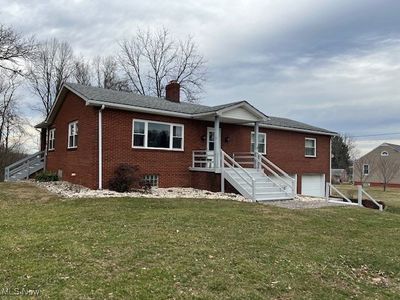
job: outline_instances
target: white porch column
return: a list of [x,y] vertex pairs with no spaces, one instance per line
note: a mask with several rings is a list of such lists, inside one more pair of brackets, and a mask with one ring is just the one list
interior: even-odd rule
[[258,168],[257,160],[256,156],[258,152],[259,136],[259,122],[255,122],[254,127],[254,167],[257,168]]
[[219,169],[220,167],[220,160],[221,146],[220,127],[220,116],[218,115],[215,116],[214,125],[214,167],[215,169]]

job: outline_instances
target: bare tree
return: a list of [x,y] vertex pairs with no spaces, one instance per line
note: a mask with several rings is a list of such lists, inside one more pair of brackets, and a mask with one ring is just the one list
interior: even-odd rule
[[79,57],[74,60],[73,69],[73,76],[76,82],[80,84],[88,86],[92,85],[92,78],[93,76],[91,67],[90,63],[86,61],[83,57]]
[[394,159],[390,156],[380,156],[378,160],[376,165],[377,169],[377,176],[378,174],[381,179],[383,184],[384,191],[386,191],[387,187],[387,186],[394,178],[399,172],[400,168],[400,163],[398,160]]
[[35,45],[33,38],[24,38],[20,33],[16,32],[13,28],[0,24],[0,69],[11,71],[17,73],[22,74],[22,61],[30,57],[34,49]]
[[47,117],[50,111],[56,96],[61,88],[63,83],[70,78],[73,71],[73,52],[71,46],[66,42],[61,42],[56,39],[51,39],[39,44],[37,54],[31,62],[28,69],[28,79],[33,92],[41,99],[41,105],[37,109],[39,110]]
[[[376,169],[375,167],[377,162],[373,159],[368,157],[362,157],[354,161],[353,168],[354,176],[353,180],[355,181],[359,181],[363,186],[369,176],[372,176]],[[364,165],[368,165],[368,174],[364,174]]]
[[23,152],[21,150],[26,134],[24,126],[26,123],[19,110],[19,105],[17,95],[17,90],[21,83],[20,79],[15,72],[7,71],[3,70],[0,74],[0,179],[3,179],[3,172],[5,166],[12,163],[23,156]]
[[159,97],[163,97],[165,93],[165,87],[168,82],[175,79],[181,86],[187,101],[193,102],[198,99],[198,94],[202,91],[202,87],[205,80],[205,66],[204,58],[198,52],[197,47],[191,37],[184,41],[176,41],[171,37],[166,29],[155,32],[138,30],[135,36],[131,39],[120,42],[120,51],[118,58],[121,68],[128,79],[131,89],[136,92],[143,95],[151,95]]
[[102,87],[108,89],[118,90],[123,91],[130,91],[129,86],[127,80],[122,79],[118,71],[118,65],[116,59],[111,56],[106,57],[96,57],[93,62],[96,84],[98,87]]

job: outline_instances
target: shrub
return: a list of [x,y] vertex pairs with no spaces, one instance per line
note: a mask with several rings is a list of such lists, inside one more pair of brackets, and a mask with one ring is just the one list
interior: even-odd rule
[[35,176],[35,179],[40,182],[47,182],[54,181],[58,181],[59,179],[58,175],[55,173],[50,172],[46,171],[44,171],[39,173]]
[[132,166],[128,164],[120,164],[116,169],[114,172],[114,176],[110,179],[109,184],[109,189],[118,192],[127,192],[131,190],[139,185],[139,180],[137,175],[138,167],[136,166]]

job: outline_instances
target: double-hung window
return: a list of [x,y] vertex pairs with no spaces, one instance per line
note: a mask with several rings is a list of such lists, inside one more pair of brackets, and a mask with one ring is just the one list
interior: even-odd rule
[[184,126],[180,124],[176,124],[159,122],[143,120],[133,120],[133,128],[132,147],[135,148],[163,149],[170,150],[183,150],[184,146]]
[[363,167],[363,175],[367,176],[368,174],[369,176],[369,165],[368,164],[364,164]]
[[316,139],[314,138],[305,138],[305,157],[315,157],[317,156],[316,151]]
[[[264,133],[258,133],[258,144],[257,151],[262,154],[266,154],[266,134]],[[251,152],[254,152],[255,134],[254,132],[251,132]]]
[[68,148],[70,149],[77,148],[78,144],[78,121],[75,121],[68,124]]
[[53,128],[49,130],[48,137],[48,150],[54,150],[55,148],[55,128]]

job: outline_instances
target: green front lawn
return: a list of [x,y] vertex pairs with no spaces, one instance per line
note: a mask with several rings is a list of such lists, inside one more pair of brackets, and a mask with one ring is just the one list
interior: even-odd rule
[[355,207],[335,207],[305,210],[291,210],[267,205],[211,200],[167,200],[122,198],[62,200],[28,184],[0,184],[0,288],[40,290],[41,298],[78,298],[93,299],[116,298],[162,299],[181,298],[224,299],[263,299],[268,298],[291,299],[346,299],[351,298],[370,299],[397,298],[400,293],[400,214],[371,210]]

